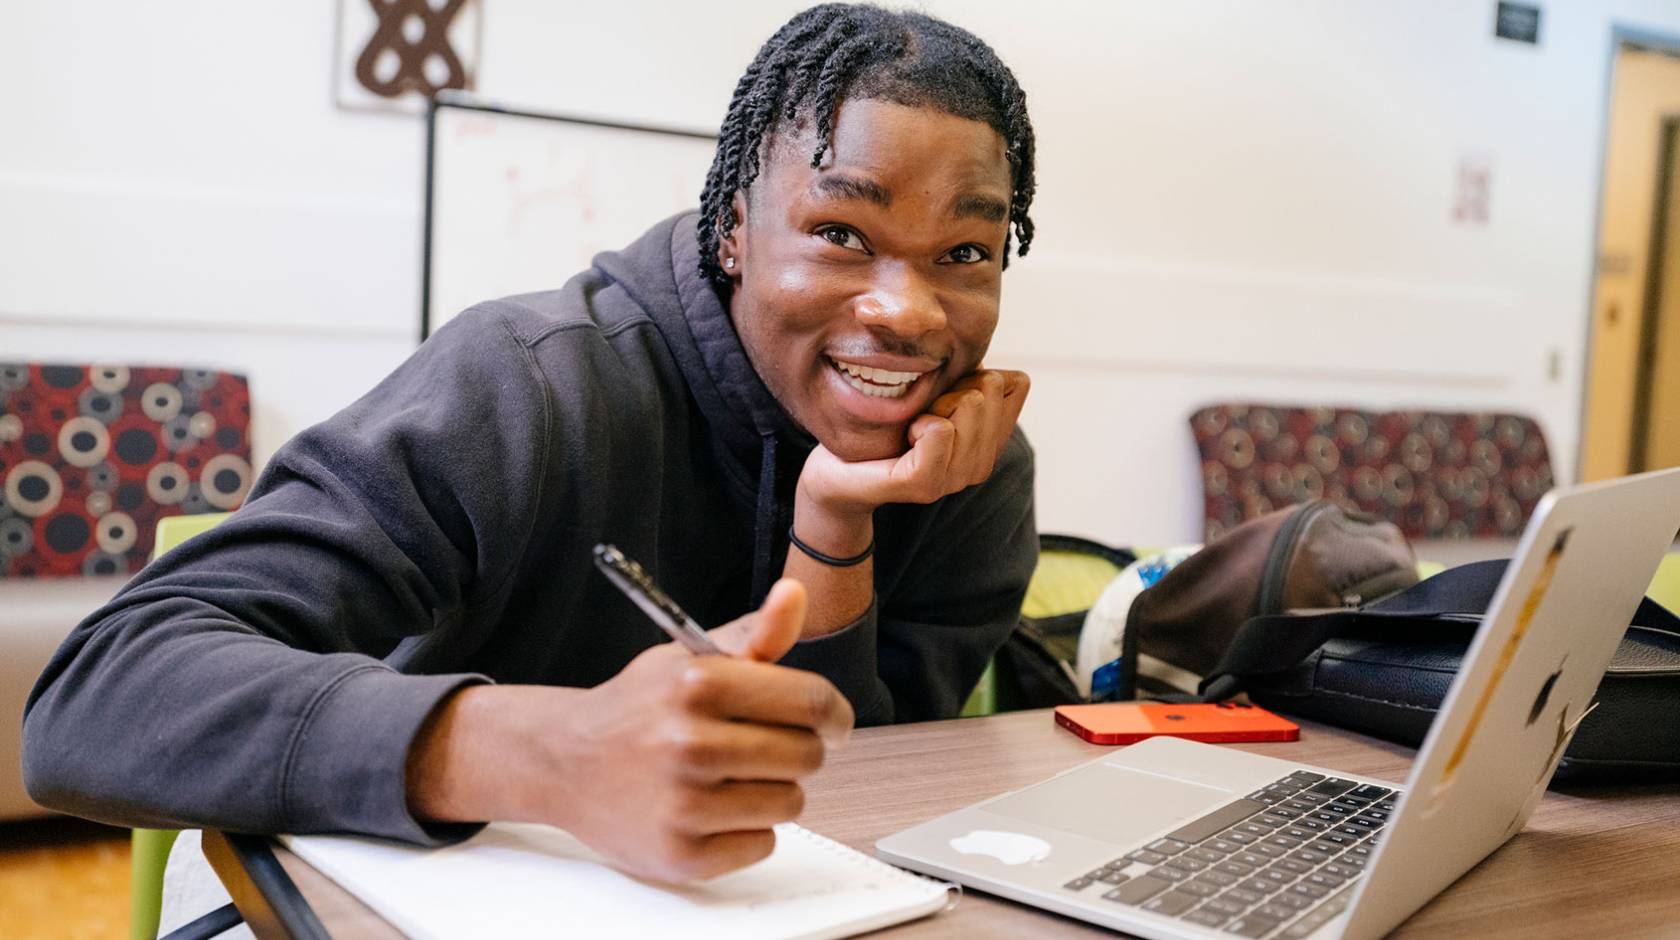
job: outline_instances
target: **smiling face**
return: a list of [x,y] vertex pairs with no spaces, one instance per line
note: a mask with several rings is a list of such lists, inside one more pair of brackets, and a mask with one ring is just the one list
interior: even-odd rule
[[764,171],[734,203],[739,225],[719,245],[719,264],[733,258],[731,315],[750,360],[763,381],[795,421],[843,461],[891,457],[905,452],[907,424],[981,362],[997,323],[1012,180],[1003,137],[988,125],[932,109],[858,98],[838,107],[830,147],[817,169],[808,165],[815,139],[813,131],[785,129],[769,145]]

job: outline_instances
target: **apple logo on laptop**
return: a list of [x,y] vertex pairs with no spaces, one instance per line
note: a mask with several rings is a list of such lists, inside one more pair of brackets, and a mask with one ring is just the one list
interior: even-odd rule
[[1017,865],[1041,862],[1049,856],[1052,847],[1045,840],[1021,833],[991,830],[974,830],[962,836],[950,840],[950,846],[961,854],[990,856],[1007,865]]

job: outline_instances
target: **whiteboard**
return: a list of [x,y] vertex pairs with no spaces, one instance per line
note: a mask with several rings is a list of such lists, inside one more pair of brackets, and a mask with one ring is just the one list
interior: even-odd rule
[[685,209],[696,209],[717,141],[711,134],[625,125],[504,108],[465,99],[441,97],[428,111],[427,190],[421,321],[421,340],[475,303],[512,294],[555,288],[586,267],[597,252],[625,247],[660,220]]

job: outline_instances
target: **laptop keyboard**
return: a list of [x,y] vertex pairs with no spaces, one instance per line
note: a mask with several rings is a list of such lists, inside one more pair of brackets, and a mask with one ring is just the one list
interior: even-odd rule
[[1068,882],[1063,888],[1076,893],[1098,892],[1104,901],[1144,909],[1242,937],[1304,938],[1346,908],[1353,882],[1360,876],[1401,792],[1299,769],[1269,785],[1185,825],[1165,837]]

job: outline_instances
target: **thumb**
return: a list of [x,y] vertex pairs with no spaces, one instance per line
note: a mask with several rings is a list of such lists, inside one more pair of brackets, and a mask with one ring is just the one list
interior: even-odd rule
[[783,656],[802,635],[808,600],[805,586],[796,580],[784,578],[773,584],[761,608],[712,631],[709,636],[719,647],[732,656],[763,662],[775,662]]

